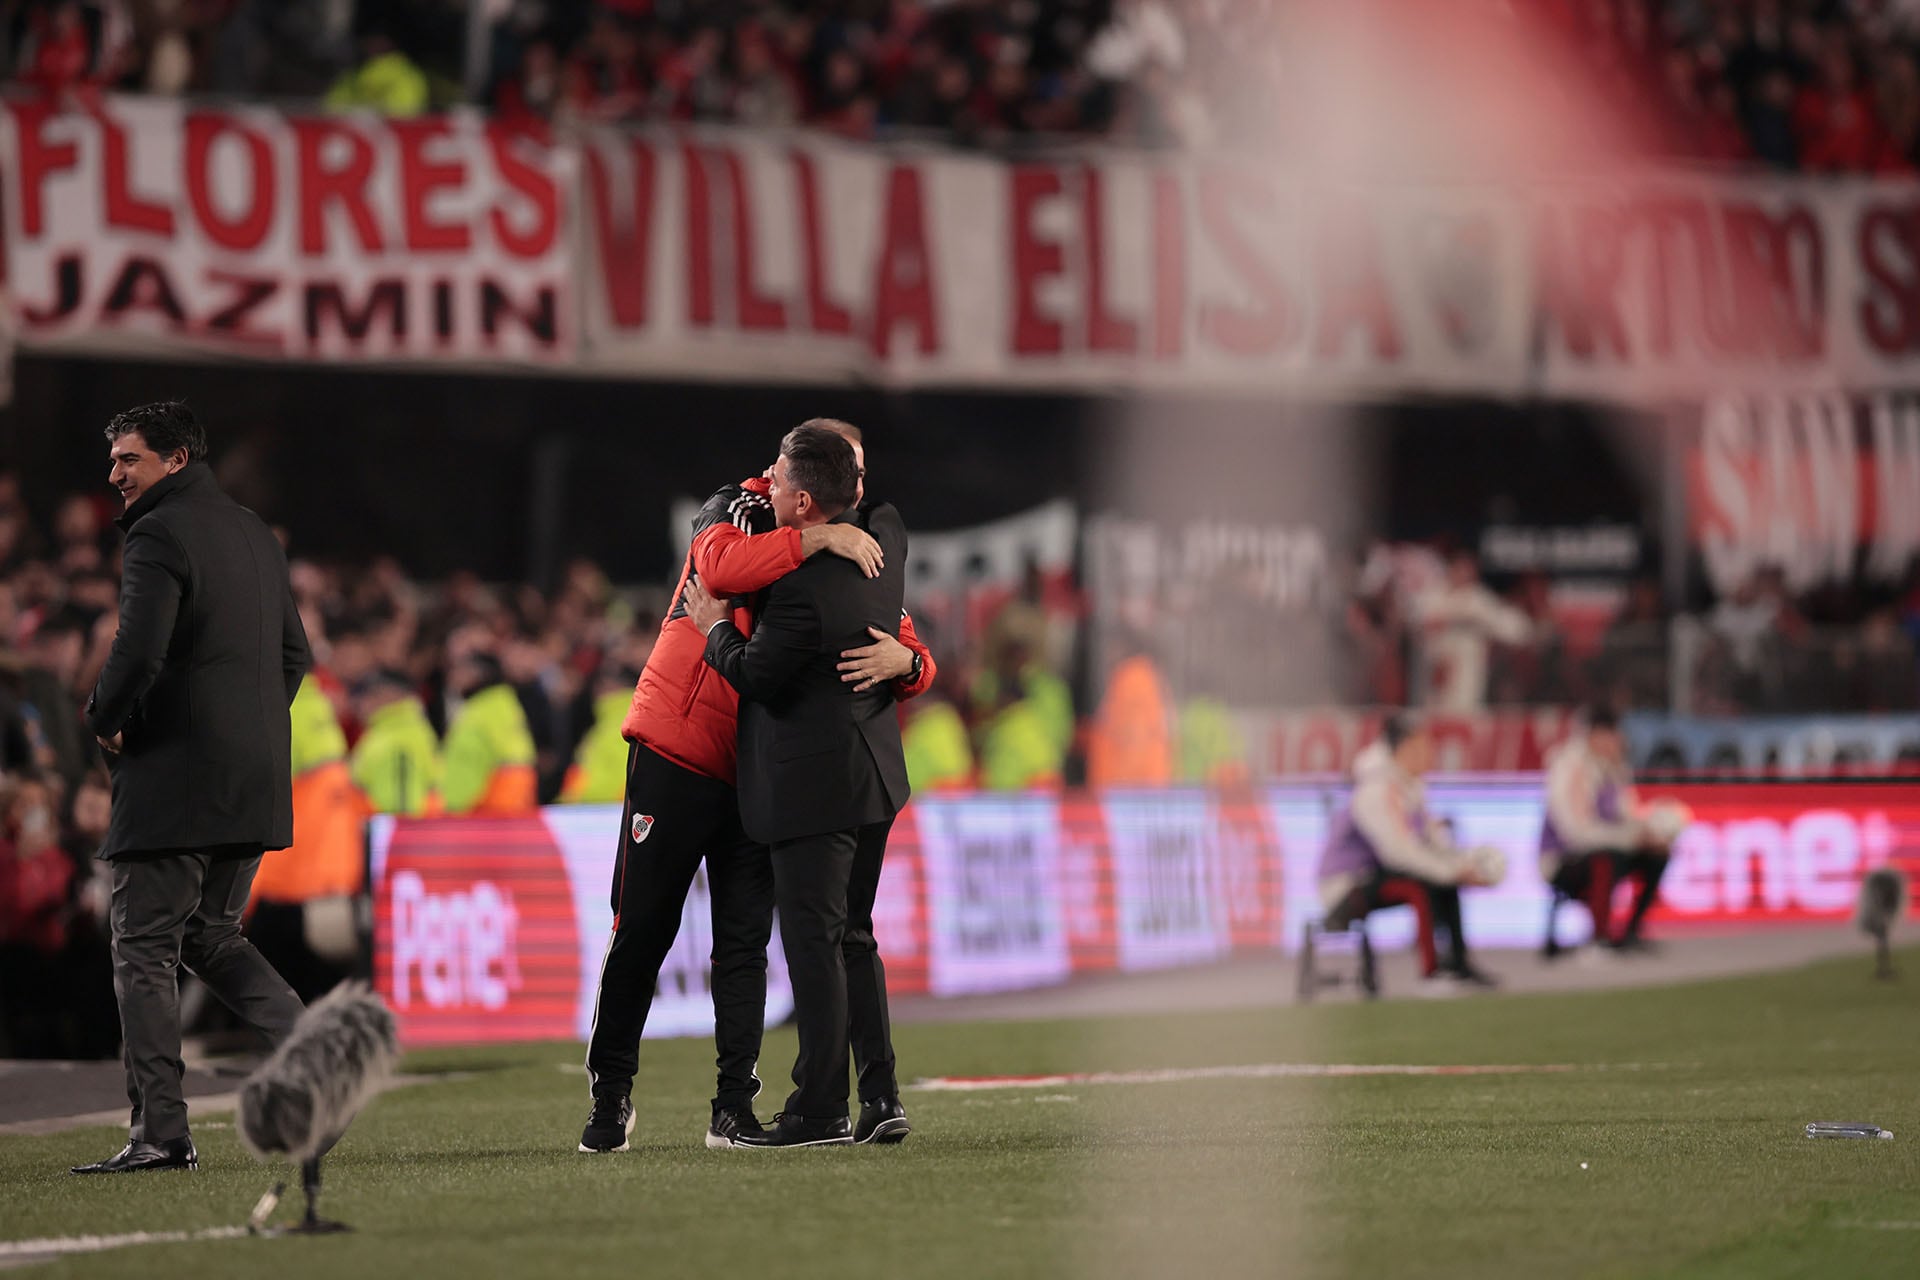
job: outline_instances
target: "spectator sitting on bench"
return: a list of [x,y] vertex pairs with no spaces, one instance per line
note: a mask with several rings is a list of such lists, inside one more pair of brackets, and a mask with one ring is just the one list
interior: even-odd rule
[[[1387,722],[1381,742],[1367,748],[1355,762],[1355,787],[1348,809],[1337,819],[1318,871],[1327,930],[1340,930],[1375,910],[1396,905],[1410,905],[1416,913],[1423,982],[1429,992],[1449,992],[1463,985],[1494,986],[1494,979],[1471,966],[1461,921],[1459,885],[1483,883],[1473,864],[1425,813],[1422,778],[1433,762],[1432,739],[1424,723],[1399,716]],[[1440,963],[1435,928],[1442,925],[1450,937],[1446,964]]]
[[[1646,948],[1640,931],[1668,864],[1668,842],[1653,827],[1635,796],[1623,738],[1613,711],[1597,706],[1587,713],[1584,732],[1561,746],[1547,759],[1545,819],[1540,844],[1540,874],[1558,894],[1584,902],[1592,915],[1594,940],[1601,946],[1624,952]],[[1639,882],[1630,915],[1617,936],[1612,929],[1612,899],[1616,883],[1629,876]],[[1554,935],[1551,915],[1542,955],[1551,960],[1564,951]]]

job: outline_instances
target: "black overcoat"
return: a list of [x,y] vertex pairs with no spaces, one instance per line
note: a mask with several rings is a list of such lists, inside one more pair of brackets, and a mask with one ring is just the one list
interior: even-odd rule
[[284,551],[263,520],[225,495],[204,463],[193,463],[153,485],[117,521],[126,534],[118,632],[87,708],[87,726],[102,739],[123,734],[122,752],[110,761],[113,806],[110,830],[100,856],[109,859],[129,853],[249,844],[277,850],[293,843],[289,705],[312,660],[292,593]]
[[869,581],[853,563],[833,555],[816,555],[769,587],[756,605],[751,641],[726,621],[714,627],[708,637],[706,660],[740,692],[738,790],[744,828],[753,839],[768,843],[864,826],[892,818],[910,796],[895,696],[888,683],[857,694],[837,670],[842,650],[871,644],[870,625],[899,636],[908,542],[903,522],[891,504],[839,516],[841,522],[862,523],[883,548],[885,564],[878,578]]

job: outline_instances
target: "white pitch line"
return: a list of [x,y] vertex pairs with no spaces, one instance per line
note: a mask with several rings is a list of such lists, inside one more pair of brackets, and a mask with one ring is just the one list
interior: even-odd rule
[[1146,1084],[1222,1079],[1325,1078],[1384,1076],[1466,1076],[1563,1073],[1581,1069],[1573,1064],[1504,1065],[1498,1064],[1443,1065],[1266,1063],[1258,1064],[1128,1071],[1024,1076],[942,1077],[918,1081],[907,1087],[913,1090],[966,1092],[1005,1089],[1034,1089],[1081,1085]]
[[128,1246],[241,1238],[248,1234],[246,1227],[210,1227],[195,1232],[133,1232],[114,1235],[83,1235],[0,1242],[0,1266],[15,1266],[51,1260],[61,1256],[102,1252]]

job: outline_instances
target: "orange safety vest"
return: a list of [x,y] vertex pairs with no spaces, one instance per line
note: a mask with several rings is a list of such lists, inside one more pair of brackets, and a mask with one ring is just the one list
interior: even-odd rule
[[1113,671],[1088,742],[1088,784],[1095,788],[1119,786],[1164,786],[1171,783],[1174,771],[1174,739],[1170,702],[1160,674],[1150,658],[1138,654],[1120,663]]
[[288,849],[266,853],[256,874],[252,892],[254,900],[288,904],[301,903],[323,897],[358,894],[364,886],[366,805],[344,760],[332,760],[313,767],[293,780],[294,843]]
[[489,777],[487,787],[472,811],[473,815],[512,816],[529,814],[538,808],[538,778],[534,765],[499,765]]

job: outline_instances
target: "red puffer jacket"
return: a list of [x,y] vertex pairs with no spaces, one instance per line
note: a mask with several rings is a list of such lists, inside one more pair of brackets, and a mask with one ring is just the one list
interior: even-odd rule
[[[622,730],[625,737],[696,773],[732,784],[735,780],[738,694],[704,659],[705,637],[686,614],[683,596],[689,577],[696,575],[713,596],[743,598],[763,589],[804,562],[798,530],[776,527],[765,480],[756,478],[718,490],[705,504],[694,522],[695,536],[656,645],[640,677]],[[910,618],[903,613],[899,641],[920,655],[922,666],[918,679],[895,681],[895,696],[906,700],[931,686],[936,670],[932,655],[914,632]],[[733,611],[733,621],[743,634],[750,633],[751,613],[742,606]]]

